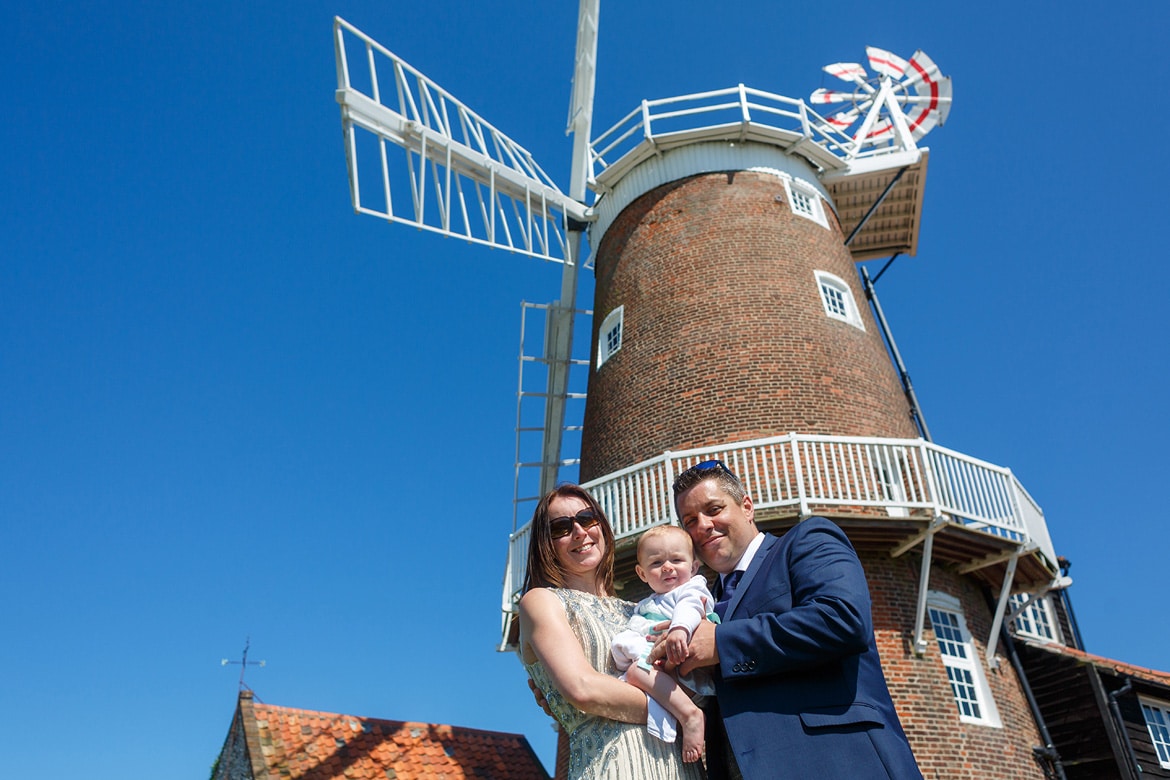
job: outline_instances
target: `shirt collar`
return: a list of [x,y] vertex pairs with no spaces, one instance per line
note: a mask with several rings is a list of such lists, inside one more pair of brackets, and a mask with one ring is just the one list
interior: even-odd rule
[[[758,550],[764,539],[764,533],[759,531],[749,544],[734,569],[734,571],[746,571]],[[727,575],[720,575],[721,582],[724,581]]]

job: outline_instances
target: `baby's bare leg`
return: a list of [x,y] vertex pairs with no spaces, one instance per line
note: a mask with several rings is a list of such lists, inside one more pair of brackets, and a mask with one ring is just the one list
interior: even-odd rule
[[685,762],[695,762],[701,758],[704,749],[705,716],[701,709],[692,701],[683,688],[672,675],[656,669],[648,671],[635,663],[626,672],[627,681],[649,694],[677,719],[683,735],[683,758]]

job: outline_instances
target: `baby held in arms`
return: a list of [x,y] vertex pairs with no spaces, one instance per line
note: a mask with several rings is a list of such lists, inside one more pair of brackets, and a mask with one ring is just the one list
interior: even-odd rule
[[[696,576],[700,565],[695,556],[692,540],[686,531],[676,526],[662,525],[647,530],[638,542],[636,573],[655,593],[638,603],[628,629],[618,634],[612,642],[612,653],[617,667],[625,672],[622,678],[647,693],[675,718],[682,730],[684,762],[699,761],[704,748],[704,714],[680,682],[670,674],[651,665],[646,659],[652,644],[645,636],[655,624],[670,620],[670,625],[665,638],[666,657],[673,665],[681,664],[687,655],[690,637],[701,621],[709,618],[719,622],[711,611],[714,600],[703,578]],[[699,695],[713,695],[714,687],[707,678],[695,679],[681,680]],[[675,737],[674,723],[661,723],[663,741],[672,742]]]

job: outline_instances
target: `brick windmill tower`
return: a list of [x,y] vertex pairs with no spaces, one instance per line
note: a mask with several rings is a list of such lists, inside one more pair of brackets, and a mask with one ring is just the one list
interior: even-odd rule
[[[896,705],[924,775],[953,778],[1041,778],[1047,742],[1000,628],[1021,616],[1049,626],[1062,622],[1046,594],[1064,581],[1041,512],[1010,471],[932,442],[860,261],[916,253],[928,152],[917,144],[950,110],[950,82],[922,51],[908,59],[871,47],[867,64],[839,63],[824,68],[847,86],[797,99],[743,87],[644,102],[611,129],[590,139],[598,0],[582,0],[570,128],[575,140],[570,192],[562,193],[525,150],[409,65],[343,21],[336,22],[340,102],[357,211],[563,263],[562,298],[549,306],[542,363],[548,367],[539,491],[556,483],[562,449],[581,238],[588,233],[596,282],[579,477],[605,507],[617,534],[619,587],[628,598],[642,595],[632,571],[633,545],[642,530],[674,519],[669,486],[677,473],[697,462],[718,457],[741,477],[755,499],[757,525],[778,534],[813,514],[830,517],[847,532],[862,558],[871,587],[878,647]],[[512,533],[504,583],[502,649],[515,647],[514,609],[523,579],[529,529],[521,524]],[[396,164],[386,142],[407,151]],[[401,181],[410,197],[391,195]]]

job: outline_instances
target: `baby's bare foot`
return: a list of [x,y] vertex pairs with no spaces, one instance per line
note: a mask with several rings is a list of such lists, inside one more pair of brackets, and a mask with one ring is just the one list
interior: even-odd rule
[[700,761],[705,745],[704,733],[705,729],[705,716],[701,710],[696,709],[695,714],[680,723],[683,739],[682,749],[684,762],[689,763]]

